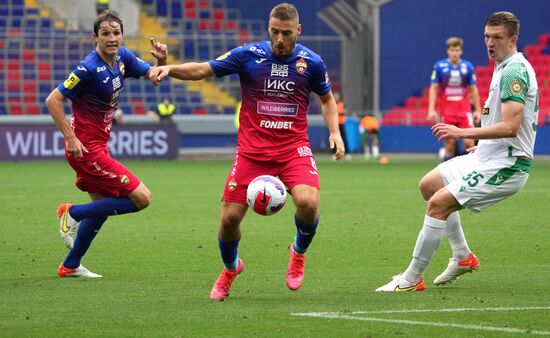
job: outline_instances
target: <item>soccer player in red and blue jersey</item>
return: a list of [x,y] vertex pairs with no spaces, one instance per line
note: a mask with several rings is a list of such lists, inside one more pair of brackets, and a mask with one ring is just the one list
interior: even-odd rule
[[[468,61],[461,59],[463,51],[463,42],[462,38],[452,37],[447,40],[447,50],[448,58],[436,62],[431,77],[431,85],[429,91],[429,97],[428,120],[435,121],[437,115],[436,108],[436,99],[438,99],[438,105],[442,123],[454,125],[460,128],[470,128],[474,127],[474,117],[476,123],[480,118],[480,101],[479,94],[476,83],[476,79],[473,65]],[[455,156],[456,146],[456,141],[453,139],[445,139],[444,144],[445,153],[444,160],[447,160]],[[464,138],[463,142],[466,149],[470,148],[474,146],[474,140]],[[473,104],[474,108],[473,117],[471,106]],[[472,104],[470,102],[470,97],[472,100]]]
[[[150,191],[132,172],[110,156],[107,145],[117,104],[125,79],[129,77],[137,78],[142,77],[148,78],[151,67],[122,46],[123,32],[123,24],[117,12],[108,10],[98,15],[94,24],[95,50],[86,56],[63,83],[53,90],[46,100],[46,104],[55,123],[64,136],[67,160],[76,173],[76,187],[89,193],[92,203],[77,205],[66,203],[59,205],[57,212],[60,223],[60,234],[70,251],[58,270],[59,277],[101,277],[82,266],[80,262],[100,228],[109,216],[140,211],[150,204]],[[157,64],[166,64],[167,46],[151,39],[152,48],[151,53],[157,60]],[[70,123],[66,120],[63,102],[65,98],[71,99],[73,113]]]
[[317,166],[310,145],[307,133],[307,111],[310,93],[314,92],[320,97],[324,119],[329,130],[329,146],[335,149],[335,158],[339,160],[344,156],[345,150],[338,126],[336,103],[331,91],[329,79],[322,59],[312,51],[296,42],[301,30],[297,9],[292,5],[283,2],[272,9],[269,20],[269,30],[270,40],[248,44],[236,48],[209,62],[162,66],[151,70],[150,79],[156,84],[167,76],[185,80],[198,80],[213,76],[222,76],[234,73],[239,73],[243,98],[235,159],[226,181],[222,202],[218,241],[224,268],[213,287],[209,298],[223,301],[228,295],[235,277],[242,272],[244,265],[237,252],[241,234],[240,224],[247,210],[246,192],[248,184],[257,176],[266,174],[280,177],[292,195],[296,208],[294,220],[297,230],[295,240],[290,246],[290,258],[286,278],[288,288],[295,291],[301,287],[304,275],[305,254],[315,234],[319,221],[320,186]]

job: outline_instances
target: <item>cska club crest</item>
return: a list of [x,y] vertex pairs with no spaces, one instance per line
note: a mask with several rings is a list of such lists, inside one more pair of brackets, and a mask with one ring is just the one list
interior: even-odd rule
[[306,72],[307,68],[307,62],[302,58],[301,58],[295,63],[295,67],[298,73],[302,75]]
[[235,179],[232,179],[228,184],[228,188],[231,192],[235,190],[238,184]]
[[120,75],[121,73],[124,77],[125,73],[125,66],[123,62],[119,62],[119,67]]

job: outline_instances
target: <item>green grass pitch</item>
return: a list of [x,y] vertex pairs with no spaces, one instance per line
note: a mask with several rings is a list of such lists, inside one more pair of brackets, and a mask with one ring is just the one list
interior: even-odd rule
[[433,286],[433,280],[446,266],[451,251],[445,239],[426,272],[426,292],[380,294],[372,291],[407,267],[426,207],[417,189],[418,180],[437,163],[436,159],[394,158],[386,165],[358,160],[337,162],[321,158],[318,164],[321,177],[321,224],[309,252],[304,285],[297,293],[287,290],[284,279],[288,257],[288,246],[295,234],[292,199],[277,216],[263,217],[249,212],[242,225],[243,233],[239,254],[247,268],[235,281],[230,297],[224,302],[209,301],[210,289],[222,267],[216,238],[222,189],[231,160],[191,161],[132,161],[124,162],[152,189],[152,206],[140,213],[110,217],[82,262],[85,266],[105,277],[95,280],[58,278],[55,271],[67,252],[59,236],[55,210],[59,202],[84,203],[88,196],[74,188],[74,172],[65,162],[0,163],[0,260],[0,337],[39,337],[86,336],[92,337],[151,336],[174,337],[443,337],[511,337],[550,334],[550,212],[550,159],[535,159],[529,181],[523,191],[479,214],[462,211],[462,223],[471,248],[481,260],[480,270],[444,287]]

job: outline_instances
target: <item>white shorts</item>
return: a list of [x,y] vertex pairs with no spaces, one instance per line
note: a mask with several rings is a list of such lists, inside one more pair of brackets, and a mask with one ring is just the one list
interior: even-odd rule
[[494,158],[484,162],[479,160],[476,153],[471,153],[466,155],[457,157],[445,162],[441,163],[438,167],[447,188],[463,208],[467,208],[475,212],[479,212],[492,205],[512,195],[523,188],[527,181],[531,164],[530,160],[514,157]]

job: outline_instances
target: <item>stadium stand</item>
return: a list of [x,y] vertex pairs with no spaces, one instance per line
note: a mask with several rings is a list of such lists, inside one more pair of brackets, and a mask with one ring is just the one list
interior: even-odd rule
[[[0,114],[26,115],[45,114],[49,113],[43,101],[55,86],[66,78],[71,69],[88,53],[94,48],[93,42],[90,38],[91,31],[70,31],[63,20],[56,17],[55,13],[41,2],[34,0],[0,0]],[[213,22],[219,22],[220,29],[229,27],[233,36],[232,43],[224,45],[211,38],[204,46],[196,44],[203,39],[194,39],[194,44],[186,60],[197,59],[208,59],[238,45],[239,37],[250,35],[236,23],[239,18],[238,11],[226,9],[224,1],[164,0],[143,0],[143,11],[140,16],[141,36],[169,36],[173,33],[182,35],[172,27],[164,28],[167,24],[174,25],[189,7],[195,9],[200,13],[196,21],[198,26],[201,20],[208,20],[205,31],[218,28]],[[158,103],[160,97],[169,96],[177,105],[176,113],[183,114],[203,113],[216,114],[233,114],[237,100],[208,81],[192,82],[185,83],[168,79],[156,87],[146,81],[127,81],[125,90],[128,94],[120,96],[119,107],[127,113],[144,114]],[[149,38],[139,38],[125,37],[126,46],[135,51],[145,51],[141,56],[148,60]],[[182,62],[185,51],[180,49],[175,51],[168,61],[172,63]],[[184,46],[179,39],[168,38],[170,48]],[[69,103],[65,103],[68,110]]]
[[[523,50],[524,53],[533,66],[539,82],[539,116],[538,125],[550,124],[550,33],[545,33],[539,36],[536,44],[525,46]],[[392,108],[383,116],[382,123],[385,125],[431,125],[432,123],[426,120],[428,108],[428,96],[429,86],[424,89],[420,95],[414,95],[409,97],[405,100],[403,105],[399,105]],[[494,66],[494,63],[490,62],[486,65],[475,67],[481,103],[483,104],[487,98],[490,83]]]

